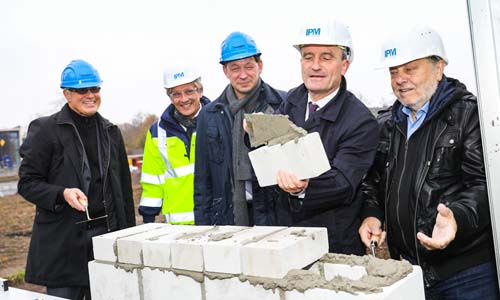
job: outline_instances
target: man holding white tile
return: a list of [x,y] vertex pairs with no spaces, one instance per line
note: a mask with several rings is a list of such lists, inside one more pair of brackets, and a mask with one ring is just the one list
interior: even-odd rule
[[360,222],[360,213],[361,203],[355,200],[356,190],[373,161],[378,139],[377,123],[367,107],[348,90],[344,76],[353,60],[353,50],[351,36],[345,25],[333,20],[322,23],[314,21],[303,27],[294,46],[300,53],[303,84],[289,91],[287,99],[281,106],[279,112],[288,115],[292,122],[310,132],[319,133],[329,161],[331,168],[320,176],[306,180],[299,180],[296,175],[281,169],[277,175],[278,186],[287,194],[288,203],[282,203],[288,213],[288,220],[280,221],[280,225],[323,227],[327,227],[328,231],[330,252],[361,255],[366,252],[357,233]]

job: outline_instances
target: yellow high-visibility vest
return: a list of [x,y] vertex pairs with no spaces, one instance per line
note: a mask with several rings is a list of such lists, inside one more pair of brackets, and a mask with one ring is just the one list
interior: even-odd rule
[[167,137],[164,129],[159,126],[159,122],[157,122],[157,137],[152,136],[151,132],[148,131],[145,144],[142,168],[141,182],[143,190],[140,206],[161,207],[162,212],[165,216],[168,223],[175,224],[194,224],[194,170],[196,133],[193,133],[190,143],[190,154],[188,158],[185,143],[177,136]]

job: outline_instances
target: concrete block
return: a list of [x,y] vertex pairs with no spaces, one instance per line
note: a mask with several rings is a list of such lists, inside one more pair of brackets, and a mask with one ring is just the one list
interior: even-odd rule
[[115,243],[118,238],[120,238],[137,234],[168,225],[164,223],[149,223],[113,232],[93,237],[93,246],[94,258],[99,261],[116,262],[117,260],[117,252],[115,247],[116,245]]
[[288,171],[295,174],[299,179],[303,179],[316,177],[329,170],[331,167],[323,146],[320,136],[317,132],[313,132],[301,137],[297,141],[293,140],[282,145],[264,146],[249,152],[249,157],[256,174],[259,184],[261,187],[277,184],[276,179],[276,175],[279,169]]
[[292,269],[301,269],[314,262],[328,252],[328,238],[326,228],[302,227],[293,227],[276,233],[271,235],[266,238],[254,243],[249,243],[241,248],[241,254],[243,274],[251,276],[260,276],[274,278],[282,278]]
[[143,265],[158,268],[172,268],[171,255],[171,246],[175,241],[177,239],[184,236],[197,233],[204,232],[213,228],[213,226],[193,226],[171,225],[171,231],[161,236],[155,238],[151,238],[142,242],[142,249]]
[[325,279],[329,281],[333,279],[336,276],[340,276],[345,277],[352,280],[359,280],[362,276],[367,275],[366,269],[361,266],[353,266],[342,264],[335,264],[325,263],[323,266]]
[[425,299],[425,295],[422,270],[419,266],[413,266],[413,272],[403,279],[397,282],[390,287],[384,288],[384,293],[388,296],[380,299],[391,300],[398,300],[402,299],[409,300],[418,300]]
[[171,245],[171,252],[172,268],[200,272],[204,271],[203,245],[213,238],[212,236],[234,233],[248,228],[249,227],[235,226],[224,226],[220,227],[216,226],[208,230],[200,233],[194,233],[184,237],[177,238]]
[[112,300],[135,299],[141,299],[139,283],[139,269],[126,270],[118,267],[110,263],[94,261],[90,261],[89,265],[90,287],[92,299],[97,300]]
[[403,299],[408,300],[421,300],[425,298],[421,268],[417,266],[413,266],[413,272],[406,277],[388,287],[384,287],[382,292],[378,293],[359,293],[355,295],[341,291],[336,291],[318,288],[307,290],[303,293],[295,290],[285,292],[284,300],[399,300]]
[[175,232],[184,231],[190,230],[185,227],[194,227],[190,225],[170,225],[166,224],[166,226],[156,228],[140,233],[123,237],[118,238],[116,242],[118,257],[118,262],[123,263],[139,265],[143,265],[142,256],[142,246],[144,242],[150,239],[155,239],[162,236],[171,234]]
[[162,300],[166,299],[173,300],[202,300],[202,284],[189,277],[177,275],[169,271],[145,267],[142,271],[142,277],[144,296],[143,300]]
[[257,227],[248,227],[247,229],[236,232],[229,238],[217,241],[209,241],[203,245],[203,252],[205,268],[205,271],[209,272],[213,272],[233,274],[242,274],[241,259],[241,255],[240,250],[243,245],[256,241],[278,231],[286,229],[288,227],[255,226]]
[[236,299],[241,300],[253,300],[257,299],[262,300],[280,300],[280,293],[278,289],[272,290],[267,290],[259,285],[253,286],[248,281],[242,282],[237,278],[235,277],[230,279],[220,280],[212,280],[205,278],[205,300],[232,300]]

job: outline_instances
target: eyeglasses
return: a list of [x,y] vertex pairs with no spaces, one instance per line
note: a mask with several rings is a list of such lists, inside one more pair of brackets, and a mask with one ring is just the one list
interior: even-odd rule
[[83,95],[87,94],[89,90],[92,94],[99,93],[101,88],[99,87],[89,87],[87,88],[67,88],[69,91],[79,93],[77,94]]
[[168,95],[170,98],[175,99],[181,99],[183,94],[187,96],[187,97],[192,96],[198,91],[198,88],[194,88],[192,89],[186,89],[182,91],[176,91],[169,94]]

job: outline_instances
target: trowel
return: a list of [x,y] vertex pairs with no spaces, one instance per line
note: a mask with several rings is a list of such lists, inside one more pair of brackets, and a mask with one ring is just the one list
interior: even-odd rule
[[86,215],[87,220],[83,220],[83,221],[76,222],[76,224],[79,224],[88,222],[100,219],[107,218],[107,214],[105,215],[94,218],[91,218],[89,214],[88,207],[88,201],[86,200],[80,200],[80,202],[84,207]]
[[371,254],[374,256],[376,256],[376,249],[378,245],[378,242],[375,240],[371,240],[370,245]]

